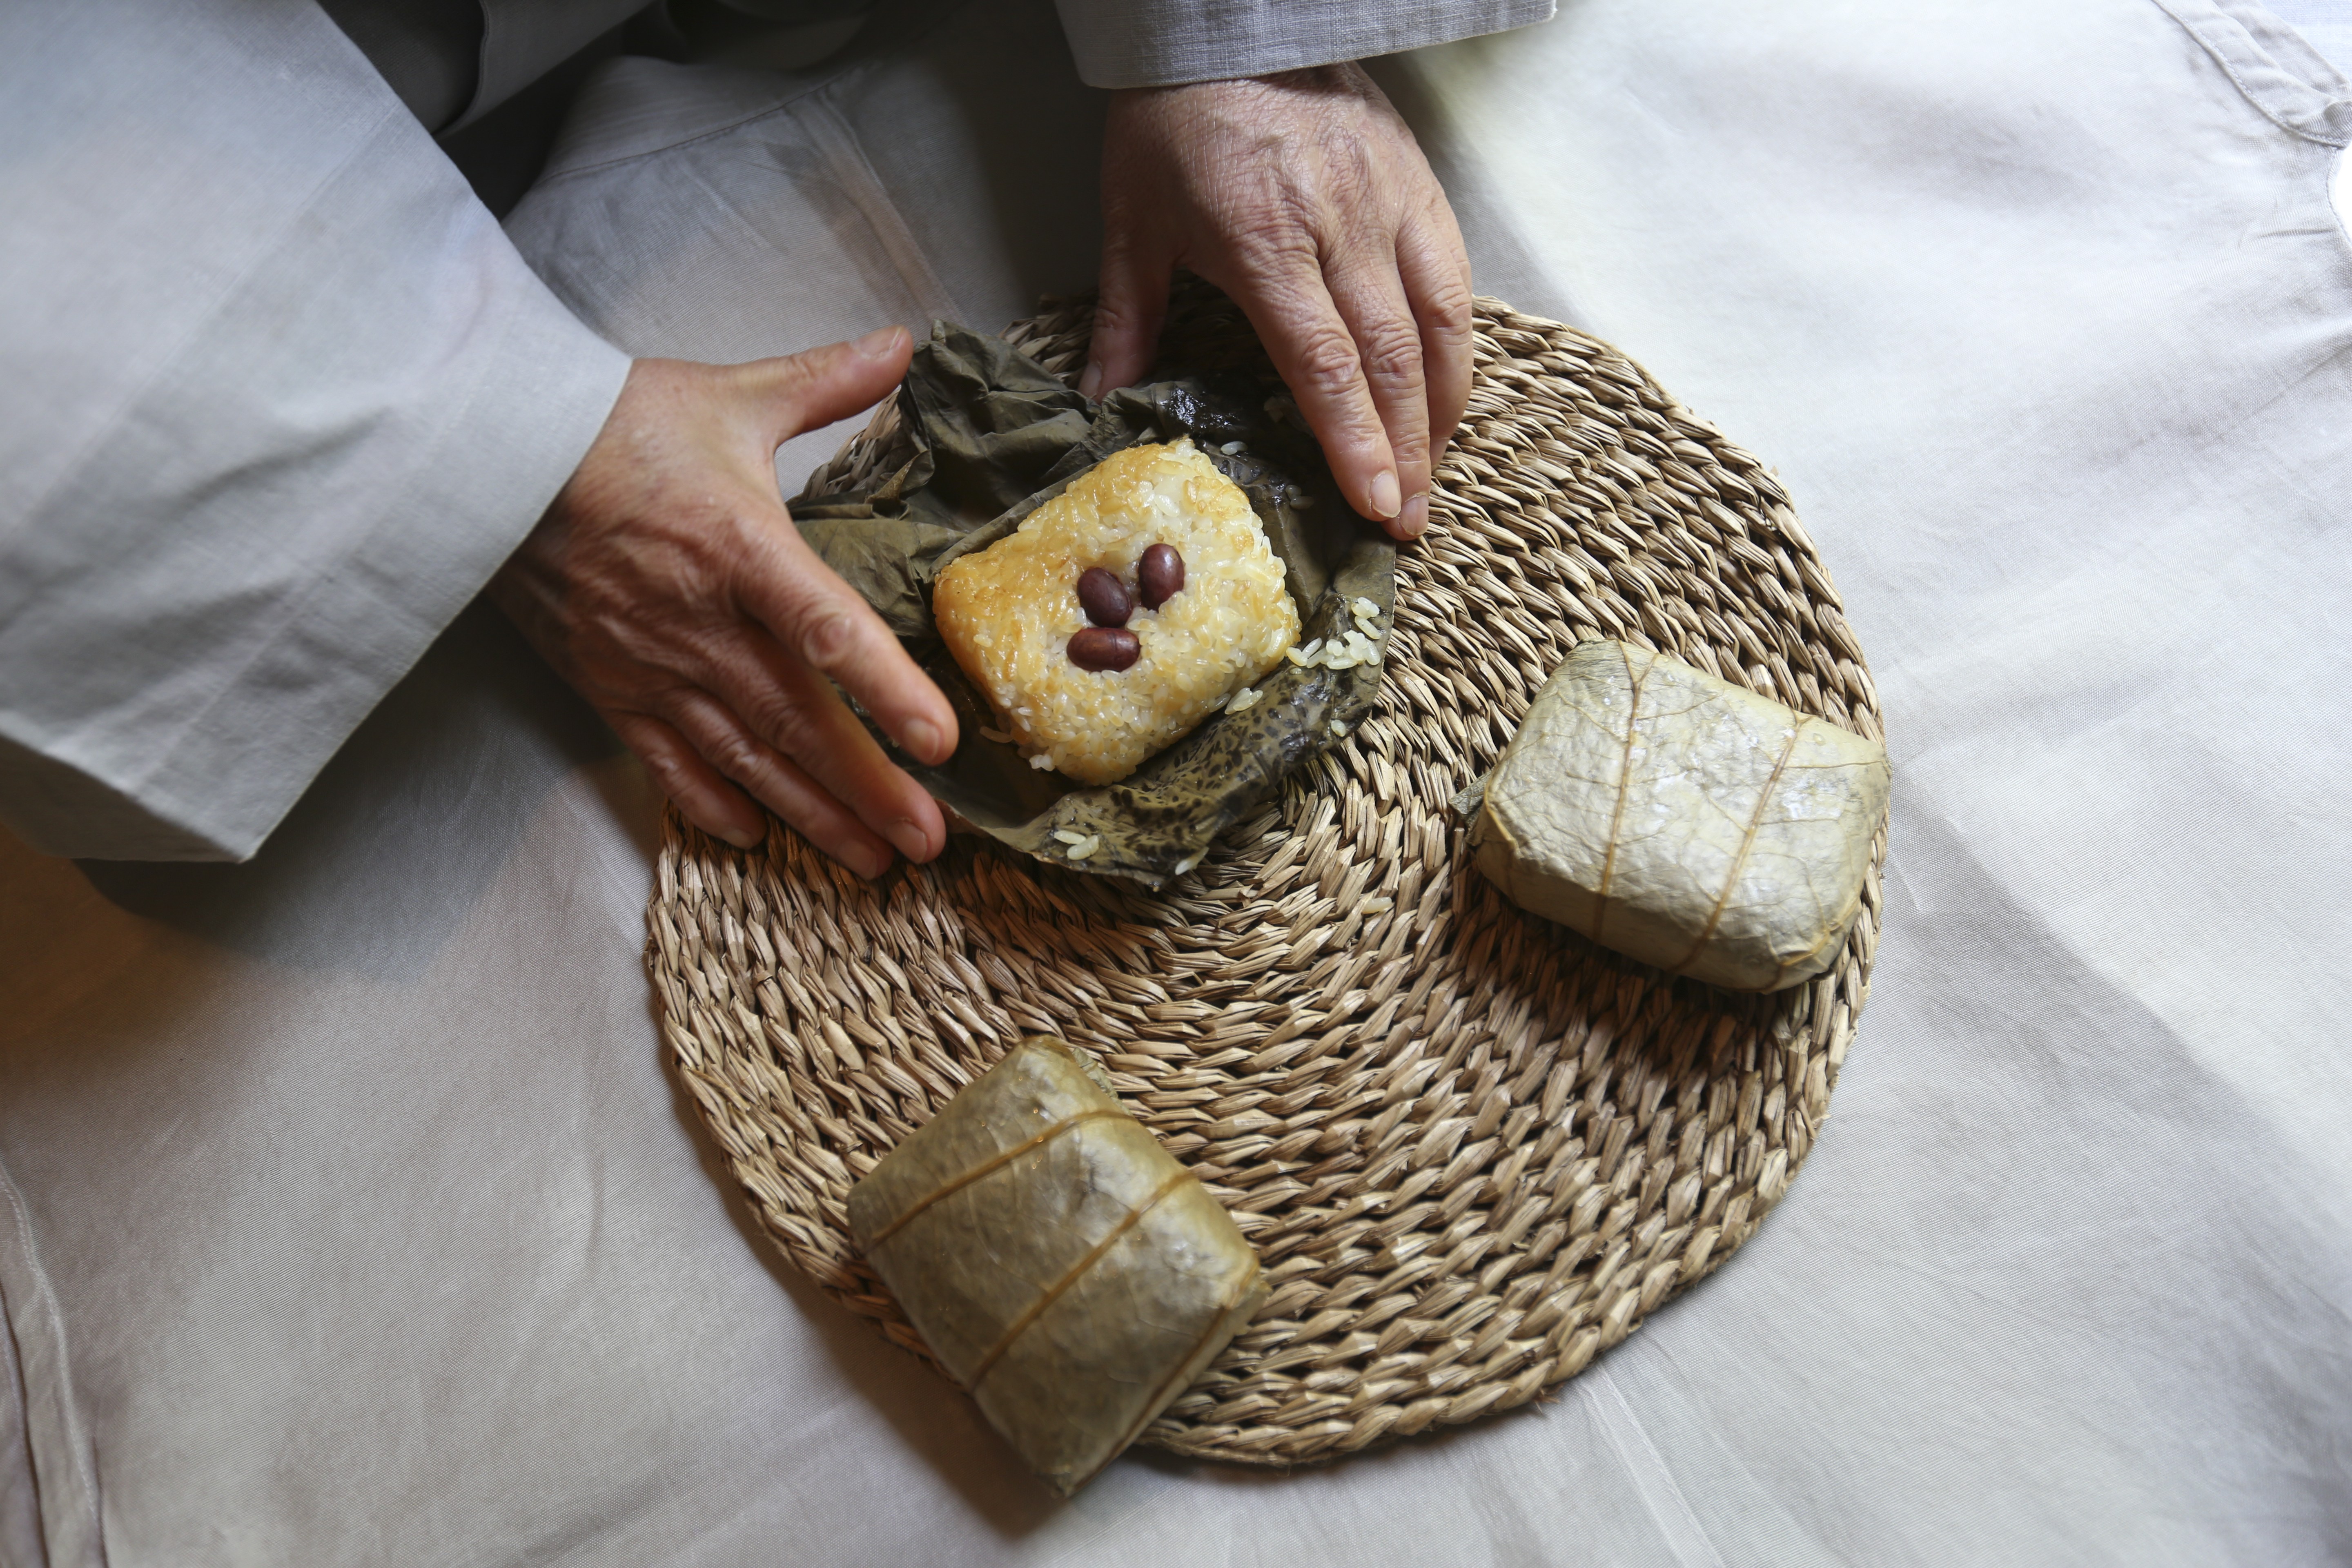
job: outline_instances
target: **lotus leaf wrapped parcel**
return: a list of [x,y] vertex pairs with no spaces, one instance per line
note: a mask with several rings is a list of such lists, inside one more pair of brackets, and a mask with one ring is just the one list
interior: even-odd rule
[[1486,780],[1471,836],[1477,866],[1517,904],[1638,960],[1733,991],[1771,992],[1797,984],[1827,970],[1852,931],[1891,783],[1884,745],[1654,651],[1611,640],[1582,643],[1544,685]]

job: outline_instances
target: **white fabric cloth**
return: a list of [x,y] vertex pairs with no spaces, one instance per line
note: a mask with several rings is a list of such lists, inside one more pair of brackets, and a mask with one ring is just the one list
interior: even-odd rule
[[[2352,595],[2341,500],[2352,480],[2352,256],[2328,194],[2346,84],[2242,0],[1936,0],[1861,19],[1838,0],[1578,0],[1552,25],[1384,66],[1463,205],[1486,288],[1602,332],[1779,469],[1836,575],[1883,691],[1897,773],[1887,918],[1873,997],[1816,1152],[1760,1237],[1543,1406],[1288,1477],[1133,1456],[1066,1505],[1024,1477],[961,1398],[761,1253],[660,1068],[639,953],[654,806],[637,773],[494,616],[466,616],[358,734],[250,866],[79,868],[0,847],[0,1558],[31,1563],[2326,1563],[2351,1557],[2352,1066],[2339,1050],[2352,834],[2338,808]],[[627,348],[814,342],[920,305],[919,280],[985,326],[1091,274],[1092,206],[1045,175],[1088,110],[1038,59],[1045,8],[984,0],[837,81],[621,68],[514,228],[566,300]],[[1033,90],[1013,123],[971,87],[1026,65]]]

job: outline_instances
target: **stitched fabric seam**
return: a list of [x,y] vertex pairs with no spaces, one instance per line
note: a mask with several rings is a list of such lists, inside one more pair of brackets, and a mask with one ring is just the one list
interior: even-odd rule
[[[1685,1568],[1727,1568],[1724,1560],[1643,1424],[1604,1366],[1588,1367],[1579,1383],[1591,1391],[1595,1415],[1607,1440],[1636,1480],[1644,1506],[1659,1526],[1664,1545]],[[1684,1548],[1683,1536],[1695,1537],[1706,1554],[1696,1557]]]
[[[56,1354],[58,1404],[75,1478],[84,1491],[89,1528],[98,1563],[103,1568],[107,1556],[99,1489],[72,1385],[70,1359],[61,1311],[58,1305],[54,1286],[42,1265],[26,1203],[5,1166],[0,1166],[0,1197],[6,1200],[17,1239],[17,1247],[32,1281],[36,1299],[31,1308],[46,1318]],[[26,1402],[29,1441],[30,1388],[26,1384]]]
[[[2322,135],[2291,122],[2268,100],[2269,95],[2253,88],[2241,73],[2241,62],[2234,48],[2225,50],[2224,40],[2214,38],[2181,13],[2191,5],[2205,16],[2230,25],[2247,48],[2261,54],[2263,60],[2283,75],[2293,76],[2287,68],[2263,51],[2261,44],[2231,12],[2194,0],[2153,0],[2222,70],[2250,106],[2284,132],[2317,145],[2342,148],[2347,144],[2345,137]],[[2307,81],[2302,83],[2317,96],[2324,89]],[[2329,99],[2329,104],[2347,102],[2345,99]]]
[[950,293],[937,275],[867,156],[854,127],[829,92],[822,95],[809,123],[825,160],[922,310],[933,318],[953,320],[961,313]]

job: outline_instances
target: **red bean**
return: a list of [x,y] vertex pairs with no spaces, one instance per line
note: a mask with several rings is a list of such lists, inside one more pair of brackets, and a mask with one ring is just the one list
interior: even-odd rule
[[1121,627],[1090,626],[1075,633],[1069,639],[1066,651],[1072,662],[1082,668],[1097,672],[1124,670],[1134,665],[1139,655],[1139,640],[1135,633]]
[[1117,627],[1125,626],[1134,611],[1134,596],[1119,579],[1105,568],[1094,567],[1085,571],[1078,579],[1076,591],[1085,613],[1096,626]]
[[1185,565],[1180,553],[1172,547],[1163,542],[1151,545],[1143,552],[1139,564],[1139,596],[1144,606],[1155,611],[1170,598],[1182,590],[1185,583]]

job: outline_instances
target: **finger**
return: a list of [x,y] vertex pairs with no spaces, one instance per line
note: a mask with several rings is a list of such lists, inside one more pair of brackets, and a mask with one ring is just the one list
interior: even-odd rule
[[1361,515],[1384,521],[1397,517],[1402,499],[1385,429],[1365,379],[1355,337],[1335,304],[1312,254],[1300,250],[1277,270],[1209,279],[1225,289],[1243,308],[1320,444],[1343,494]]
[[1429,419],[1420,332],[1400,277],[1393,245],[1382,245],[1376,250],[1353,250],[1331,280],[1334,301],[1357,342],[1366,384],[1387,437],[1402,501],[1388,530],[1399,539],[1414,537],[1425,527],[1430,469]]
[[943,763],[955,752],[959,731],[953,710],[872,608],[809,549],[793,528],[782,526],[760,532],[736,584],[738,602],[792,655],[845,690],[904,751],[925,763]]
[[1399,237],[1398,259],[1406,294],[1420,330],[1427,394],[1432,466],[1441,458],[1465,410],[1474,376],[1473,288],[1471,268],[1453,213],[1440,198],[1423,222],[1408,225]]
[[762,808],[706,763],[674,728],[651,715],[607,710],[604,715],[623,742],[641,760],[656,784],[697,828],[745,850],[757,847],[765,837],[768,819]]
[[750,793],[824,853],[861,877],[872,879],[886,873],[895,859],[892,847],[870,830],[853,812],[820,786],[797,763],[760,742],[735,716],[707,693],[686,690],[672,697],[666,717],[709,766]]
[[1153,363],[1171,289],[1172,265],[1163,251],[1142,249],[1148,242],[1136,237],[1107,237],[1100,270],[1098,298],[1086,369],[1078,384],[1081,394],[1090,398],[1138,383]]
[[932,858],[944,844],[946,827],[938,805],[922,787],[888,759],[866,727],[843,702],[831,683],[755,628],[748,628],[730,652],[733,667],[711,690],[766,744],[799,766],[833,798],[845,804],[871,829],[917,863]]
[[877,330],[853,342],[839,342],[798,353],[732,365],[738,384],[761,415],[757,434],[770,442],[763,458],[792,437],[866,410],[893,391],[906,373],[912,350],[912,338],[904,327],[895,325]]

